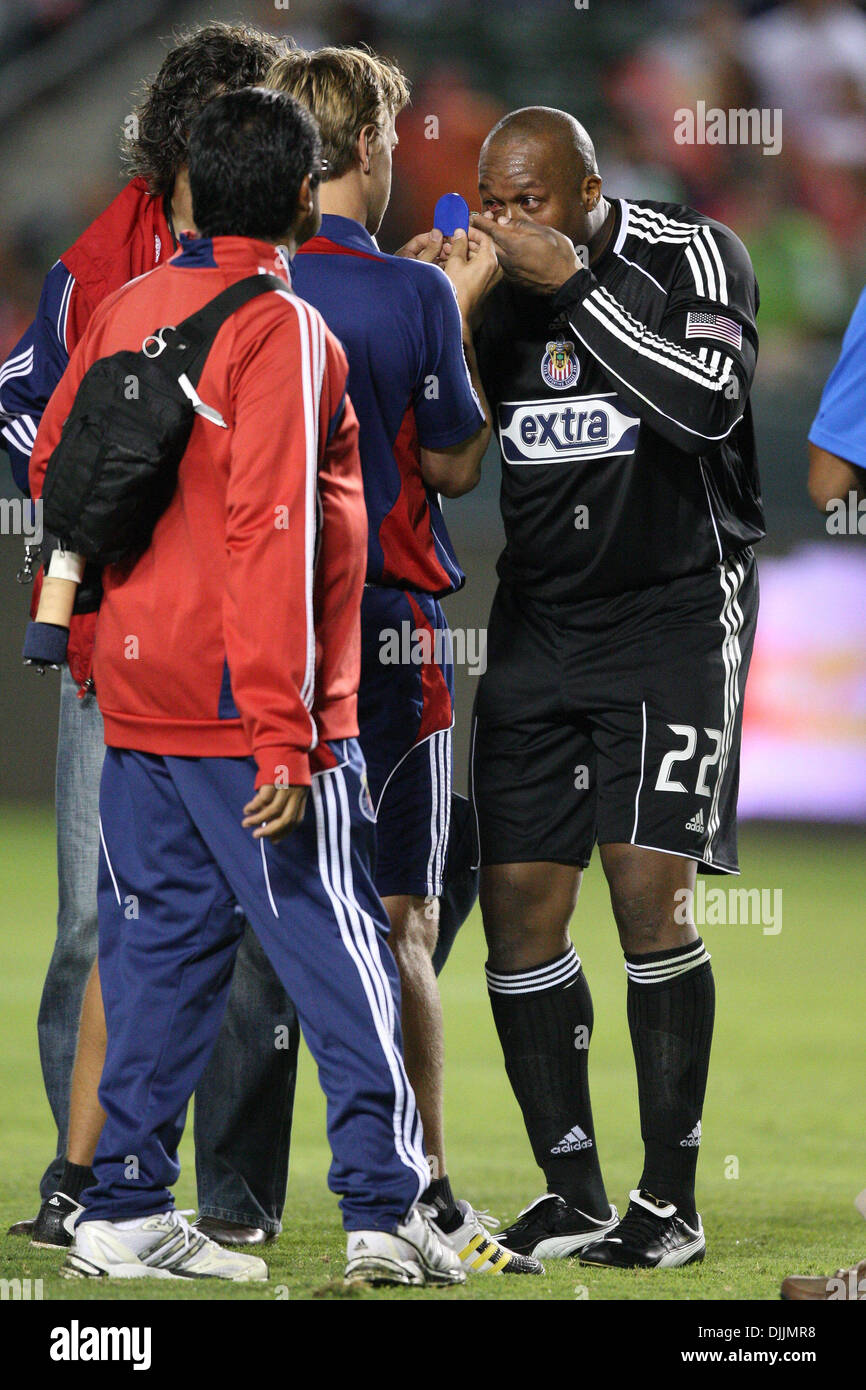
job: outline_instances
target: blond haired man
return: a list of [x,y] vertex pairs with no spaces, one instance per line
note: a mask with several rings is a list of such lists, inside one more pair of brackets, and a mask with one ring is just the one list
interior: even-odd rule
[[308,105],[320,125],[326,169],[320,191],[322,226],[319,235],[300,249],[293,266],[295,291],[317,308],[347,349],[349,390],[360,424],[360,448],[369,526],[367,581],[362,609],[362,668],[358,715],[377,829],[376,885],[388,914],[402,988],[405,1061],[421,1114],[432,1179],[425,1199],[434,1210],[437,1227],[468,1268],[490,1272],[539,1273],[539,1262],[509,1253],[491,1239],[468,1202],[455,1200],[447,1174],[442,1113],[443,1033],[441,1004],[433,966],[449,831],[453,681],[449,630],[439,601],[465,583],[444,523],[438,494],[456,498],[475,487],[490,434],[490,416],[482,393],[468,324],[470,317],[498,276],[497,260],[484,240],[455,236],[446,274],[434,264],[442,240],[430,233],[411,248],[421,257],[385,255],[374,240],[389,202],[396,119],[408,100],[407,80],[395,65],[361,49],[325,48],[311,54],[297,49],[275,62],[265,81]]

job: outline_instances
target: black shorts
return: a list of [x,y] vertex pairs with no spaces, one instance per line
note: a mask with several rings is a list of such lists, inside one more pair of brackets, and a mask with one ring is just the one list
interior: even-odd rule
[[743,698],[756,627],[759,582],[753,552],[747,548],[710,571],[630,593],[568,605],[537,604],[501,583],[494,601],[488,633],[487,666],[477,693],[471,752],[471,785],[477,820],[481,864],[545,861],[587,866],[595,843],[627,843],[693,858],[709,872],[737,872],[736,819]]

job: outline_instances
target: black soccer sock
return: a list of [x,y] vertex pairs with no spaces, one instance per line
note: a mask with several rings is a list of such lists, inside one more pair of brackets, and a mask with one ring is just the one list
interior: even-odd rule
[[432,1180],[422,1196],[421,1201],[436,1208],[435,1223],[446,1233],[456,1230],[465,1219],[456,1204],[448,1176],[443,1176]]
[[58,1190],[71,1199],[78,1202],[82,1193],[90,1186],[95,1185],[95,1176],[91,1166],[77,1165],[65,1159]]
[[522,1112],[535,1159],[546,1175],[548,1189],[594,1218],[608,1217],[609,1209],[596,1148],[588,1083],[588,1049],[593,1023],[592,1000],[587,982],[573,946],[565,954],[530,970],[518,972],[485,971],[493,1014],[503,1051],[507,1073]]
[[700,938],[683,947],[640,955],[625,953],[628,980],[628,1016],[637,1072],[642,1138],[646,1152],[640,1187],[675,1204],[686,1221],[695,1224],[695,1176],[701,1136],[701,1116],[706,1087],[715,1011],[715,988],[709,954]]

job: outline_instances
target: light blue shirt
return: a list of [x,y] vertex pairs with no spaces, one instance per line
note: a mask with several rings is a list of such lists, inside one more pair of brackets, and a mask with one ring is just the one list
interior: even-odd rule
[[809,434],[810,443],[866,470],[866,289],[863,289],[844,336],[840,356],[825,385],[817,414]]

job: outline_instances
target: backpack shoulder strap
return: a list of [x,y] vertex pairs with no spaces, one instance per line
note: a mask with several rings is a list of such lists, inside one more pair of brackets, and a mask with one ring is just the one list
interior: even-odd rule
[[191,383],[196,385],[203,369],[208,353],[221,326],[237,309],[257,296],[274,291],[289,292],[285,281],[272,274],[255,274],[236,282],[221,292],[195,313],[184,320],[177,326],[170,340],[171,352],[181,354],[179,358]]

